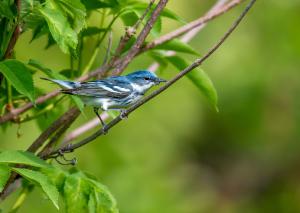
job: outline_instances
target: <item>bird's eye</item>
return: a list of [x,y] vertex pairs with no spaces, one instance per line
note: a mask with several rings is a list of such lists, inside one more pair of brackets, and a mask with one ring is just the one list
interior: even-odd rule
[[144,80],[150,80],[150,78],[149,77],[145,77]]

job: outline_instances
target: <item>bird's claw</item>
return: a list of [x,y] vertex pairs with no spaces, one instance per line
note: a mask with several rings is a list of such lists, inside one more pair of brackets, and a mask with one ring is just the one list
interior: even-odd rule
[[106,135],[108,132],[108,130],[106,125],[103,125],[102,129],[103,135]]
[[120,117],[122,120],[129,118],[128,117],[128,116],[125,110],[121,110]]
[[[58,151],[57,155],[51,157],[53,158],[57,161],[56,162],[62,165],[72,165],[72,166],[76,165],[77,161],[77,158],[75,157],[71,159],[66,159],[64,155],[65,151],[61,149],[59,150]],[[63,161],[59,160],[60,157]]]

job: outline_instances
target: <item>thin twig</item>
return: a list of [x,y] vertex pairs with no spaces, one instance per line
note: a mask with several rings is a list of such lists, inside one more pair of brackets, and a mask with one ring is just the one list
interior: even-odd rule
[[[148,96],[129,108],[122,114],[128,115],[134,111],[138,108],[152,99],[167,89],[188,73],[194,69],[199,66],[215,52],[224,42],[236,28],[245,16],[256,1],[257,0],[251,0],[239,17],[235,21],[232,25],[221,38],[203,57],[196,60],[189,66],[183,70],[172,79],[163,86],[157,90],[152,93]],[[59,152],[69,152],[70,150],[74,150],[92,141],[103,134],[103,128],[95,133],[79,142],[75,144],[69,145],[65,147],[62,147],[52,152],[49,156],[56,154]],[[114,119],[109,123],[108,123],[106,127],[106,132],[117,124],[123,119],[119,116]]]

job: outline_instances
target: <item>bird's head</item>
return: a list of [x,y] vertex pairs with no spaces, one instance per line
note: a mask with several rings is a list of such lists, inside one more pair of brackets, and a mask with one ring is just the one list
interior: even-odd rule
[[137,71],[127,75],[128,80],[131,82],[136,89],[143,93],[150,88],[155,85],[157,85],[162,82],[166,82],[167,81],[158,77],[157,77],[155,73],[148,71]]

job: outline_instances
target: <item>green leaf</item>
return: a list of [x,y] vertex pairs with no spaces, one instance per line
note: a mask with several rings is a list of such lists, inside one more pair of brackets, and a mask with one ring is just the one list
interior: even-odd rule
[[[117,206],[116,200],[115,199],[106,186],[92,179],[87,179],[91,187],[92,191],[92,192],[90,195],[90,200],[89,204],[92,205],[94,202],[95,206],[96,212],[115,213],[117,213],[119,212]],[[90,201],[93,200],[95,201]]]
[[6,183],[10,176],[10,167],[8,165],[4,164],[0,164],[0,191],[1,193]]
[[21,7],[20,16],[21,20],[24,24],[23,28],[22,29],[23,31],[29,29],[33,29],[46,25],[46,23],[43,17],[38,10],[41,6],[40,2],[37,0],[22,0],[21,3]]
[[50,31],[54,39],[64,53],[69,53],[71,49],[75,50],[77,46],[78,41],[76,32],[72,29],[69,22],[68,21],[67,17],[65,17],[63,12],[57,8],[57,6],[53,0],[47,0],[46,2],[46,6],[39,9],[40,13],[42,14],[46,21],[48,25]]
[[71,25],[73,30],[77,33],[78,33],[85,27],[86,23],[85,24],[86,11],[85,7],[81,2],[80,0],[55,0],[56,3],[59,4],[59,8],[62,8],[65,13],[67,16],[69,21],[71,21]]
[[4,0],[0,1],[0,18],[2,17],[13,18],[14,16],[14,14],[12,10],[11,9],[10,1],[8,0],[6,0],[2,1]]
[[64,197],[66,205],[66,212],[75,213],[88,212],[92,212],[99,213],[97,212],[110,213],[118,213],[117,205],[115,199],[109,191],[107,187],[98,182],[93,178],[79,171],[73,171],[73,173],[67,176],[65,181],[63,197]]
[[66,179],[66,176],[69,174],[60,168],[55,166],[51,166],[53,167],[46,168],[42,168],[41,171],[44,174],[53,182],[60,193],[63,193],[64,184]]
[[10,82],[17,91],[22,94],[28,97],[32,102],[34,101],[35,91],[32,76],[29,69],[21,62],[17,60],[11,59],[0,62],[0,71]]
[[48,167],[49,165],[44,161],[39,158],[33,154],[34,153],[29,152],[14,150],[6,150],[1,152],[0,153],[0,163],[4,163],[21,164],[27,165],[35,167]]
[[[211,105],[218,111],[217,103],[218,101],[217,93],[215,88],[212,82],[209,77],[200,67],[196,68],[192,71],[187,74],[187,77],[195,84],[208,100]],[[169,56],[171,57],[166,57],[167,60],[176,67],[180,71],[184,69],[190,65],[191,63],[178,56]]]
[[129,11],[125,13],[124,13],[120,16],[125,26],[132,26],[136,23],[138,19],[138,15],[133,11]]
[[78,174],[74,174],[67,176],[64,186],[64,196],[66,208],[66,212],[71,213],[75,213],[88,212],[88,203],[90,191],[90,188],[87,182]]
[[197,53],[197,51],[188,44],[183,42],[178,39],[174,39],[172,40],[171,40],[155,47],[154,49],[170,50],[179,52],[188,53],[196,55],[199,55],[199,53]]
[[57,209],[59,209],[58,200],[59,198],[59,194],[55,186],[50,180],[47,176],[40,172],[27,169],[19,168],[14,168],[12,169],[23,177],[33,182],[41,187],[45,193],[49,198]]
[[99,34],[99,33],[107,31],[107,28],[90,27],[89,27],[88,27],[82,31],[82,35],[83,37],[87,36],[91,36]]
[[82,2],[87,10],[91,10],[103,8],[110,8],[114,6],[114,5],[109,2],[107,2],[96,0],[82,0]]

